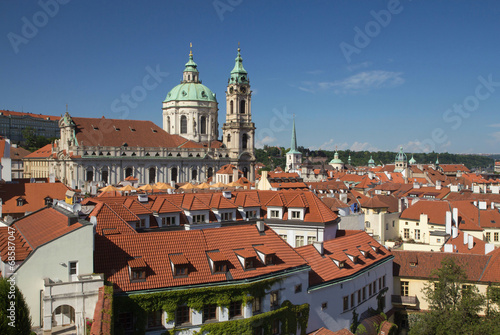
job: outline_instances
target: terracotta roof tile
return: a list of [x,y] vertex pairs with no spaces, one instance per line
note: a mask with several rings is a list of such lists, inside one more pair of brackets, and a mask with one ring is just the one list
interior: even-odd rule
[[43,147],[25,156],[25,158],[47,158],[51,156],[52,154],[52,144],[48,144]]
[[15,116],[25,116],[47,120],[48,119],[52,121],[57,121],[61,118],[58,116],[44,115],[40,114],[36,114],[24,112],[20,112],[5,110],[0,110],[2,116],[10,116],[8,115]]
[[420,214],[427,214],[430,225],[431,224],[445,225],[446,211],[451,211],[449,203],[445,201],[420,200],[409,207],[402,212],[400,218],[403,219],[416,220],[420,220]]

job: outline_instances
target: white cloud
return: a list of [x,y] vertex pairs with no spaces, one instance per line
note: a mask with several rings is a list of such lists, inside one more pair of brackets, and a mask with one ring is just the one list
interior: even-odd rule
[[487,126],[489,127],[500,128],[500,123],[496,123],[498,124],[493,124]]
[[265,137],[261,139],[257,139],[256,144],[255,142],[255,147],[258,148],[263,148],[265,144],[266,145],[270,143],[276,143],[277,139],[274,137],[269,136],[265,136]]
[[372,63],[367,61],[364,62],[356,64],[354,64],[347,66],[347,70],[352,71],[354,71],[362,68],[366,68],[372,65]]
[[378,151],[378,149],[367,142],[362,143],[357,141],[350,145],[346,142],[340,143],[336,143],[333,138],[317,147],[312,145],[310,148],[312,150],[322,150],[331,151],[340,150],[344,150],[348,149],[352,151],[365,151],[363,150],[372,151]]
[[405,81],[402,76],[402,72],[396,72],[377,70],[372,71],[367,71],[361,72],[341,80],[326,82],[302,82],[302,86],[298,88],[304,91],[313,93],[319,91],[327,91],[332,90],[336,94],[353,94],[383,88],[394,87],[402,85]]
[[403,151],[406,153],[413,152],[423,152],[427,152],[431,151],[426,144],[418,140],[413,140],[415,141],[410,141],[405,144],[401,144],[397,146],[394,150],[394,151],[399,152],[400,148],[403,147]]

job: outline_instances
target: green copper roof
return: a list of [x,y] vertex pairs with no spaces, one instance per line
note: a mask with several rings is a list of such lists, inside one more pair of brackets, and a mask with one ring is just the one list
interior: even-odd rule
[[435,165],[439,165],[439,162],[438,157],[437,157]]
[[416,160],[414,158],[412,154],[411,160],[410,158],[409,164],[416,164]]
[[375,163],[371,155],[370,158],[368,162],[368,164],[373,164],[374,166]]
[[343,164],[343,161],[339,159],[339,156],[337,151],[335,151],[334,158],[328,163],[331,164]]
[[185,69],[184,72],[198,72],[197,68],[197,64],[193,61],[193,55],[191,51],[189,55],[189,59],[188,61],[185,65]]
[[287,153],[296,154],[301,154],[297,149],[296,131],[295,126],[295,119],[293,119],[292,140],[291,138],[291,148],[289,152]]
[[244,68],[242,62],[242,58],[240,52],[240,48],[238,48],[238,52],[237,56],[235,60],[235,64],[233,70],[231,71],[230,82],[231,83],[242,83],[247,84],[249,83],[247,71]]
[[396,157],[395,161],[398,162],[405,161],[403,162],[407,161],[407,157],[406,155],[403,151],[403,147],[400,147],[400,151],[396,156]]
[[217,102],[215,94],[207,87],[200,83],[188,82],[190,83],[182,83],[174,87],[167,95],[164,102],[175,101],[208,101]]

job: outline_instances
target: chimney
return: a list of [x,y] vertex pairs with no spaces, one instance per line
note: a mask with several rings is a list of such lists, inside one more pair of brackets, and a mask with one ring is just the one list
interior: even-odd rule
[[343,194],[339,194],[339,197],[341,201],[347,204],[347,202],[348,198],[346,193],[341,193]]
[[494,244],[488,243],[486,244],[485,245],[485,254],[487,254],[494,250],[495,248]]
[[468,243],[468,235],[469,237],[468,233],[464,232],[463,237],[463,243],[464,245]]
[[324,254],[324,249],[323,242],[316,241],[312,243],[314,244],[313,245],[318,252],[319,254],[323,256]]
[[478,207],[476,206],[478,206],[478,202],[476,201],[473,202],[474,206]]
[[435,186],[436,190],[441,190],[441,182],[442,181],[438,180],[436,182],[436,188]]
[[222,192],[223,197],[227,199],[231,199],[232,195],[232,192],[230,190],[226,190]]
[[453,213],[453,221],[455,222],[455,226],[458,228],[459,227],[458,216],[458,208],[454,208],[452,209]]
[[239,178],[238,172],[238,168],[233,168],[233,182],[236,182]]
[[415,189],[419,189],[420,188],[420,184],[418,182],[414,182],[413,187]]
[[445,244],[444,247],[444,252],[448,252],[449,253],[453,252],[453,245],[451,244]]
[[451,185],[450,187],[450,191],[452,192],[456,192],[460,191],[458,189],[458,185]]
[[479,201],[479,209],[482,210],[486,210],[487,208],[487,202],[485,201]]
[[454,239],[458,237],[458,228],[456,227],[452,227],[452,238]]
[[263,221],[257,221],[256,226],[259,232],[264,232],[265,230],[265,226]]
[[499,194],[500,192],[500,186],[496,185],[492,185],[491,187],[490,185],[491,193],[494,194]]
[[445,230],[446,234],[447,234],[451,235],[452,231],[452,213],[449,211],[446,212],[445,226]]
[[474,244],[473,237],[474,236],[470,235],[468,237],[468,248],[469,250],[473,248]]
[[473,193],[481,193],[480,191],[480,187],[478,185],[474,185],[473,188]]
[[491,209],[495,209],[495,202],[492,201],[491,204]]

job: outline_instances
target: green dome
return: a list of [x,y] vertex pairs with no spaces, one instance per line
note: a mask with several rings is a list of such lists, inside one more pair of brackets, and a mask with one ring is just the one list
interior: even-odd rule
[[217,102],[216,96],[209,88],[204,85],[200,83],[188,82],[190,83],[182,83],[174,87],[167,95],[164,102],[175,101],[206,101]]
[[334,158],[328,163],[331,164],[343,164],[342,160],[339,159],[339,156],[337,150],[334,155]]
[[374,160],[373,159],[371,155],[370,158],[368,162],[368,164],[375,164]]
[[411,160],[410,158],[409,164],[413,165],[416,164],[416,160],[414,158],[412,154]]

